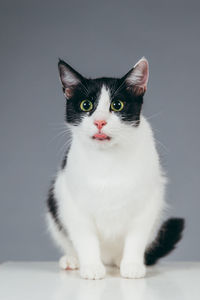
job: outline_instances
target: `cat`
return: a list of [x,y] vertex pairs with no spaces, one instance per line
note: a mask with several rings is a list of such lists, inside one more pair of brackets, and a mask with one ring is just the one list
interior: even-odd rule
[[105,265],[114,265],[120,268],[120,275],[125,278],[140,278],[146,275],[146,266],[155,264],[162,257],[172,251],[181,238],[184,227],[184,218],[172,218],[164,222],[159,229],[166,206],[164,194],[165,196],[166,177],[162,169],[156,148],[154,136],[150,125],[146,118],[141,114],[143,99],[147,86],[149,74],[149,65],[147,59],[142,57],[126,75],[121,78],[108,78],[86,79],[63,60],[59,60],[58,66],[63,92],[66,99],[66,124],[72,135],[62,165],[50,187],[47,203],[47,220],[49,229],[55,241],[64,253],[59,262],[61,268],[67,270],[80,269],[80,277],[87,279],[102,279],[106,273]]

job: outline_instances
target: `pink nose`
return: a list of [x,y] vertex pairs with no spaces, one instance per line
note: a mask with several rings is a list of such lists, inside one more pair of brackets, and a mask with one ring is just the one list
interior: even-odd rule
[[94,121],[94,123],[97,127],[100,131],[101,130],[103,126],[107,124],[108,123],[104,120],[96,120],[98,121]]

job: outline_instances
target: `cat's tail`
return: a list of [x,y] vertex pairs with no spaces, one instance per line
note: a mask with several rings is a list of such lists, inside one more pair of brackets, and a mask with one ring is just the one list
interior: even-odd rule
[[184,219],[180,218],[171,218],[169,219],[163,223],[157,235],[156,239],[145,252],[145,264],[148,265],[154,265],[160,258],[165,256],[175,249],[177,243],[181,240],[184,227],[185,223]]

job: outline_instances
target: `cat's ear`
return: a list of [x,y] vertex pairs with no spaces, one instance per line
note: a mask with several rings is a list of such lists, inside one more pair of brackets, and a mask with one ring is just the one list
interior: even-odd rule
[[59,59],[58,66],[60,76],[61,84],[62,82],[63,90],[64,94],[67,99],[71,98],[73,94],[73,92],[77,85],[81,83],[83,81],[83,77],[69,65],[64,61]]
[[127,74],[126,73],[125,80],[126,84],[129,90],[133,91],[134,93],[135,94],[139,96],[144,94],[147,88],[147,86],[149,75],[149,65],[147,59],[144,57],[143,56]]

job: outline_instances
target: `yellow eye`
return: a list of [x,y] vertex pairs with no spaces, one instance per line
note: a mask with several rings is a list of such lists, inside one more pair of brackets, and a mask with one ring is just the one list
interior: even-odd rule
[[93,107],[93,103],[89,100],[85,99],[87,100],[83,100],[80,104],[80,106],[81,110],[87,112],[91,111]]
[[124,102],[120,100],[114,100],[113,102],[112,100],[111,107],[112,110],[117,112],[121,111],[124,107]]

